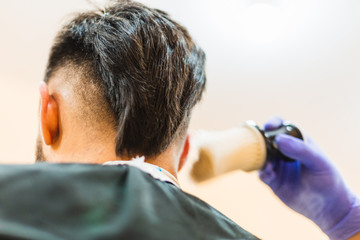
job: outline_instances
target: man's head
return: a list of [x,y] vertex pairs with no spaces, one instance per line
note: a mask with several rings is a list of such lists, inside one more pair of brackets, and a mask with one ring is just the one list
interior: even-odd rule
[[95,11],[79,14],[61,29],[56,38],[50,54],[44,82],[40,89],[42,102],[40,111],[42,136],[38,138],[37,160],[78,162],[79,153],[87,149],[99,151],[99,156],[106,151],[114,151],[106,155],[126,159],[140,155],[150,158],[155,158],[171,148],[182,150],[192,108],[200,100],[206,81],[204,68],[205,54],[193,41],[185,28],[170,19],[166,13],[131,1],[119,1],[106,8],[104,12]]

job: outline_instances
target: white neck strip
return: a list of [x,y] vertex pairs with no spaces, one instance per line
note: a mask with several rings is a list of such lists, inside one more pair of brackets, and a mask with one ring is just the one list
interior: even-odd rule
[[150,175],[154,178],[164,182],[169,182],[176,186],[176,187],[180,188],[180,186],[176,178],[166,170],[158,166],[148,163],[145,162],[145,157],[143,156],[141,157],[137,157],[131,160],[125,161],[121,160],[117,161],[109,161],[104,163],[103,165],[127,165],[135,167],[139,169],[144,172],[148,173]]

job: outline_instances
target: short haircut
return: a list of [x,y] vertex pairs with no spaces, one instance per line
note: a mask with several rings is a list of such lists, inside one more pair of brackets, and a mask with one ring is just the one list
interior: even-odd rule
[[[205,54],[193,40],[185,28],[173,20],[164,12],[133,1],[116,1],[102,11],[96,10],[78,14],[61,29],[56,38],[51,50],[45,76],[45,82],[49,81],[55,72],[62,67],[70,66],[80,74],[82,79],[76,88],[82,89],[79,94],[86,96],[81,98],[82,103],[95,110],[90,114],[96,114],[114,124],[117,134],[115,141],[117,156],[134,156],[138,155],[155,156],[163,152],[182,131],[187,128],[192,108],[200,99],[206,83],[205,68]],[[93,85],[102,93],[98,96],[86,98],[93,93]],[[110,114],[98,109],[103,109],[110,109]]]

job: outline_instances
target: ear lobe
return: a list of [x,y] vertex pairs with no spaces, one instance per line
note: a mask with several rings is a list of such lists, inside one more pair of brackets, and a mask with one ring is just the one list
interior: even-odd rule
[[178,169],[178,171],[180,171],[184,165],[186,163],[189,152],[190,146],[190,139],[189,135],[187,135],[185,141],[182,152],[180,158]]
[[53,144],[58,136],[59,132],[58,106],[58,105],[55,99],[51,96],[49,94],[48,88],[46,83],[41,83],[40,87],[41,103],[40,112],[41,130],[44,141],[46,145],[49,145]]

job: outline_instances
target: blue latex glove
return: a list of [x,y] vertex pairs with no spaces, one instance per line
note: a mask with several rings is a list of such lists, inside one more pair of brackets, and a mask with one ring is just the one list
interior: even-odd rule
[[[269,159],[265,166],[260,172],[260,177],[263,182],[267,184],[284,203],[297,212],[312,220],[316,224],[328,235],[330,239],[347,239],[360,231],[360,200],[350,190],[345,184],[341,176],[337,170],[325,155],[313,141],[307,137],[305,141],[283,134],[279,135],[274,139],[279,149],[284,155],[296,160],[293,162],[286,162],[281,159]],[[276,129],[282,125],[282,120],[278,118],[274,118],[265,125],[265,130]]]

